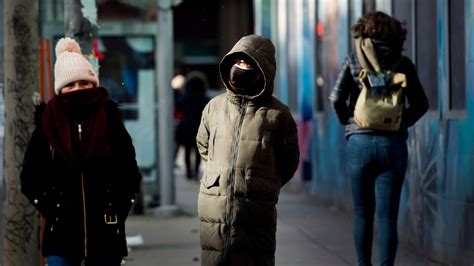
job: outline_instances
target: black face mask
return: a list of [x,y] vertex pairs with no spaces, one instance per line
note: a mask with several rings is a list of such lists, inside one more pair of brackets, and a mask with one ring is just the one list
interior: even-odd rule
[[59,97],[59,102],[62,110],[69,116],[75,120],[82,121],[96,112],[103,95],[101,90],[95,88],[91,89],[87,89],[75,91],[67,93],[61,93]]
[[389,42],[384,40],[372,39],[373,45],[374,45],[374,49],[380,64],[384,67],[389,67],[386,65],[392,61],[395,54],[393,45]]
[[260,76],[258,68],[244,68],[234,64],[230,70],[230,74],[229,81],[232,87],[239,93],[243,93],[248,92],[254,89]]

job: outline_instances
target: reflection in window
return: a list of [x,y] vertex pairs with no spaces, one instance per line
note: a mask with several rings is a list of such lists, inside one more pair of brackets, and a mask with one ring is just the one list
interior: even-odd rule
[[449,1],[449,59],[450,75],[449,98],[449,110],[465,110],[466,106],[466,93],[465,70],[465,39],[464,6],[464,1]]
[[394,14],[395,18],[402,22],[402,23],[406,23],[407,34],[406,39],[404,46],[404,55],[408,57],[414,62],[413,40],[414,34],[415,28],[414,30],[413,11],[413,5],[412,0],[406,0],[398,1],[394,1],[394,7],[393,5]]
[[437,17],[437,7],[432,0],[418,0],[416,3],[416,36],[423,36],[416,39],[416,60],[417,70],[419,77],[429,101],[430,106],[430,110],[434,110],[438,109],[438,79],[437,58],[438,60],[437,51],[437,31],[436,27],[437,23],[436,19]]
[[99,51],[104,54],[104,58],[100,62],[100,84],[108,90],[111,98],[122,105],[125,119],[138,119],[138,114],[137,108],[129,108],[137,104],[138,90],[140,81],[138,77],[139,71],[144,70],[150,70],[154,69],[154,40],[152,36],[140,37],[110,36],[100,37]]
[[341,4],[337,1],[319,1],[317,7],[316,44],[316,70],[317,68],[316,81],[315,106],[317,112],[322,112],[328,108],[326,107],[328,100],[329,92],[334,84],[344,59],[348,55],[349,49],[349,42],[350,38],[347,6]]

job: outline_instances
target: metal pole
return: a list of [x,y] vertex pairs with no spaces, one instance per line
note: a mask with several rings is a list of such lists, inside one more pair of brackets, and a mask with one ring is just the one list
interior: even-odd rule
[[173,39],[173,25],[172,0],[158,0],[158,13],[157,24],[158,22],[157,46],[155,50],[157,75],[158,95],[158,135],[159,165],[158,170],[160,182],[161,202],[161,206],[157,208],[155,214],[160,215],[168,216],[176,214],[178,210],[175,197],[175,189],[173,153],[174,145],[174,127],[172,111],[173,105],[173,95],[171,85],[174,64]]

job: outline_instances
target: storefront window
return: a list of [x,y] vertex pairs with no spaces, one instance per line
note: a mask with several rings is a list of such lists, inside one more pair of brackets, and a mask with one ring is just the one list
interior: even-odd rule
[[104,37],[100,37],[99,51],[103,54],[103,59],[99,61],[100,67],[100,84],[109,90],[110,95],[112,99],[118,102],[123,106],[125,119],[137,119],[138,115],[137,100],[139,96],[139,90],[141,83],[154,84],[152,80],[143,80],[144,76],[139,74],[143,71],[148,70],[154,71],[154,38],[151,36],[138,37],[116,36],[108,36]]

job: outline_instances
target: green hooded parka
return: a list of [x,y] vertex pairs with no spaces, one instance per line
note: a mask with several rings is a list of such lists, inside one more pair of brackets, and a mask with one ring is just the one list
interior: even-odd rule
[[[202,254],[202,265],[260,265],[274,265],[276,222],[277,218],[276,205],[281,187],[291,179],[298,165],[299,153],[296,124],[288,108],[272,95],[274,78],[276,70],[275,49],[270,40],[261,36],[251,35],[241,38],[228,54],[224,56],[219,65],[220,76],[226,88],[226,93],[213,98],[204,109],[197,137],[197,146],[206,166],[201,182],[198,200]],[[252,60],[264,76],[257,93],[252,96],[236,94],[229,85],[229,73],[235,59],[243,57]]]

